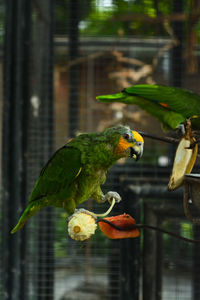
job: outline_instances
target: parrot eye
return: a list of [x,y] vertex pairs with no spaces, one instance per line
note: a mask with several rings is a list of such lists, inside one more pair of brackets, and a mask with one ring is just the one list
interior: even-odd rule
[[130,140],[130,136],[127,132],[124,136],[124,139],[128,141]]

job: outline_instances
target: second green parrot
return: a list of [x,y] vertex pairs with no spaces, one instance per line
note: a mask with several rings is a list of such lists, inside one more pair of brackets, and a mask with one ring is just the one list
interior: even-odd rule
[[82,134],[72,139],[63,147],[55,152],[55,153],[42,170],[30,196],[28,205],[16,225],[10,233],[14,233],[23,227],[27,220],[43,208],[48,206],[61,207],[70,215],[74,212],[76,206],[90,198],[94,199],[98,202],[110,201],[114,197],[118,202],[121,198],[117,192],[108,192],[105,196],[99,186],[105,182],[107,170],[119,159],[123,157],[129,157],[139,159],[143,153],[143,145],[144,141],[141,135],[135,131],[131,131],[129,127],[119,125],[115,127],[109,128],[100,133]]
[[99,101],[108,103],[119,102],[127,104],[131,104],[136,105],[159,120],[162,124],[164,129],[174,129],[186,121],[190,117],[193,130],[194,129],[200,129],[200,95],[193,92],[185,89],[168,86],[156,85],[141,84],[139,85],[135,85],[124,89],[121,93],[107,95],[103,95],[96,97]]

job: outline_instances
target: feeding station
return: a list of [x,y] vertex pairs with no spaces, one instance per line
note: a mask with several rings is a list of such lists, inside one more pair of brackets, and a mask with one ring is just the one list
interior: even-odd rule
[[[184,213],[188,220],[195,224],[200,224],[200,174],[190,173],[191,174],[186,174],[185,173],[183,182],[184,190]],[[147,137],[165,142],[174,144],[178,144],[180,140],[169,137],[160,137],[146,133],[142,132],[140,133]],[[199,145],[199,140],[194,144],[198,143]]]

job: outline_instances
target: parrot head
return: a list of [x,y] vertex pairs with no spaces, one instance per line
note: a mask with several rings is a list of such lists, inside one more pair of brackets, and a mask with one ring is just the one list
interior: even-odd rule
[[131,130],[129,127],[120,125],[112,128],[112,136],[115,136],[115,141],[117,141],[117,142],[114,147],[114,151],[117,156],[122,157],[129,157],[133,158],[137,161],[138,160],[142,157],[143,153],[143,149],[144,141],[142,136],[136,131]]

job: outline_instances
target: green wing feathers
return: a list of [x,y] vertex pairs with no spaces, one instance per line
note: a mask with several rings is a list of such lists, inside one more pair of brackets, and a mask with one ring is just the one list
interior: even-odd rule
[[46,206],[45,202],[40,201],[42,200],[37,200],[28,204],[28,205],[21,216],[17,224],[12,230],[11,232],[12,234],[16,232],[21,229],[29,218],[34,215],[38,212],[44,207]]
[[55,206],[59,206],[59,199],[60,201],[60,206],[62,206],[62,202],[65,197],[70,194],[70,189],[73,182],[79,174],[81,169],[81,153],[79,149],[73,147],[65,146],[58,150],[48,162],[42,170],[30,196],[28,205],[19,220],[17,224],[11,232],[14,233],[22,228],[27,220],[32,216],[38,212],[44,207],[49,206],[54,206],[54,200],[56,199]]
[[185,122],[187,118],[192,118],[192,124],[194,124],[194,128],[200,128],[200,118],[196,119],[195,116],[200,116],[200,96],[188,90],[166,86],[158,85],[153,85],[143,84],[141,85],[135,85],[131,87],[126,88],[120,93],[115,94],[111,95],[106,95],[98,96],[97,99],[102,102],[109,103],[117,102],[136,105],[158,119],[166,128],[170,128],[174,129],[181,123]]
[[191,117],[196,114],[200,114],[200,96],[196,94],[191,91],[185,89],[159,85],[149,85],[146,84],[142,85],[136,85],[125,89],[125,92],[130,95],[136,95],[145,98],[149,100],[156,101],[159,103],[164,103],[168,105],[170,109],[181,114],[186,117]]
[[59,149],[47,163],[41,171],[40,175],[30,196],[29,202],[33,201],[40,197],[44,198],[52,195],[56,195],[68,186],[70,186],[74,179],[75,179],[81,168],[81,153],[79,149],[73,147],[65,146],[63,148]]
[[137,97],[134,97],[134,100],[132,96],[128,97],[130,96],[126,93],[122,92],[120,93],[108,95],[102,95],[95,97],[101,102],[107,103],[111,103],[118,102],[128,104],[134,104],[135,98]]
[[[128,104],[136,105],[159,120],[166,127],[175,128],[181,123],[185,121],[185,117],[180,114],[167,109],[164,107],[153,101],[149,101],[148,99],[134,95],[130,95],[124,92],[123,92],[120,94],[108,95],[98,96],[97,99],[102,102],[109,103],[118,102]],[[120,95],[123,93],[123,97]],[[119,98],[116,96],[119,95]]]

